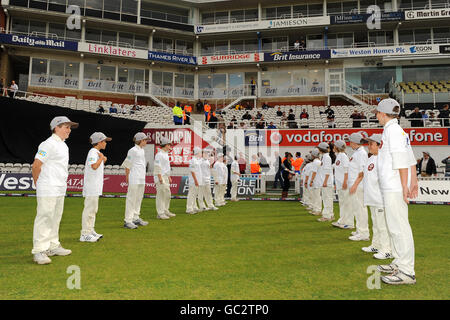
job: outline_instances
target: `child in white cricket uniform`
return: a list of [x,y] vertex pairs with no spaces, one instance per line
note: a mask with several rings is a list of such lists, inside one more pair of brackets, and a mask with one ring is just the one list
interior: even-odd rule
[[163,137],[160,142],[160,149],[155,157],[154,164],[154,180],[156,188],[156,203],[157,219],[161,219],[165,220],[176,216],[175,214],[169,211],[170,206],[171,194],[170,185],[172,181],[170,175],[171,168],[170,164],[169,153],[171,149],[171,144],[168,139]]
[[381,265],[377,267],[379,271],[392,274],[380,278],[384,283],[397,285],[402,284],[416,284],[414,265],[414,241],[408,218],[408,198],[417,198],[418,190],[418,185],[416,173],[416,162],[408,136],[399,125],[397,118],[400,111],[400,106],[396,100],[388,98],[381,101],[377,106],[376,115],[379,122],[384,128],[378,155],[378,170],[380,186],[383,195],[387,227],[391,240],[394,261],[389,265]]
[[224,157],[222,153],[217,154],[217,159],[213,167],[214,185],[214,196],[215,204],[217,207],[225,205],[223,187],[224,184],[226,189],[227,174],[228,173],[224,171],[227,170],[227,169],[224,163],[223,164],[224,158]]
[[99,196],[101,196],[103,192],[104,172],[104,163],[108,160],[101,151],[105,149],[108,142],[113,140],[101,132],[95,132],[90,137],[90,142],[93,146],[88,153],[85,164],[83,185],[84,209],[82,213],[82,227],[80,239],[81,242],[95,242],[104,236],[101,234],[97,234],[94,229],[96,216],[98,209]]
[[[202,179],[199,187],[198,198],[199,205],[201,210],[218,210],[218,208],[214,206],[211,191],[211,165],[209,153],[206,149],[203,152],[203,158],[200,159],[200,163],[202,175]],[[204,205],[206,201],[206,206]]]
[[381,144],[381,134],[374,134],[367,139],[364,139],[364,143],[369,143],[369,153],[373,155],[369,158],[368,158],[364,167],[364,176],[363,180],[364,192],[364,205],[369,207],[371,212],[373,233],[372,244],[368,247],[363,247],[362,250],[369,253],[374,253],[374,258],[381,259],[387,259],[392,258],[391,251],[390,239],[387,231],[383,199],[379,185],[378,177],[377,158],[379,147]]
[[78,128],[78,123],[72,122],[65,116],[54,117],[50,124],[52,135],[46,140],[39,145],[32,167],[32,175],[36,188],[37,212],[34,223],[33,236],[33,261],[39,264],[47,264],[51,263],[50,255],[65,256],[71,254],[71,250],[65,249],[61,246],[59,239],[59,228],[64,208],[64,202],[67,186],[69,154],[69,149],[65,142],[69,137],[72,128]]
[[197,199],[199,191],[200,184],[202,180],[202,176],[201,163],[202,162],[201,155],[201,149],[198,147],[194,147],[193,152],[193,156],[189,163],[189,189],[187,198],[186,211],[187,214],[195,214],[200,211],[197,205]]
[[129,150],[127,156],[122,165],[125,168],[126,178],[128,185],[128,189],[126,198],[125,219],[124,227],[130,229],[135,229],[139,226],[144,226],[148,225],[148,222],[141,219],[140,214],[142,201],[144,196],[146,180],[146,161],[144,148],[147,142],[148,138],[145,133],[140,132],[135,135],[133,140],[135,144],[135,146]]
[[322,162],[318,172],[320,176],[320,181],[322,182],[321,189],[321,196],[323,204],[322,217],[318,219],[319,222],[332,221],[334,218],[333,206],[334,186],[334,179],[332,161],[329,155],[329,146],[326,142],[322,142],[317,146],[321,154]]
[[[350,159],[348,174],[349,198],[351,205],[351,211],[356,219],[356,232],[353,232],[349,239],[353,241],[370,241],[370,236],[368,224],[368,215],[367,208],[364,204],[364,191],[362,182],[364,166],[367,160],[368,156],[366,151],[362,145],[363,136],[359,133],[352,133],[349,138],[350,145],[354,152]],[[353,223],[353,216],[351,220]]]
[[316,147],[311,153],[313,159],[310,171],[311,174],[309,180],[309,184],[311,200],[311,206],[312,208],[310,212],[311,214],[316,216],[321,214],[322,207],[321,190],[323,183],[320,179],[320,175],[318,174],[321,163],[320,156],[320,152]]
[[338,196],[339,202],[339,210],[340,216],[338,221],[332,223],[333,226],[338,227],[344,229],[354,229],[354,217],[351,211],[352,209],[349,199],[348,177],[349,159],[345,152],[346,146],[345,141],[341,140],[337,140],[334,144],[334,150],[336,154],[335,164],[334,162],[335,178],[336,188]]
[[311,160],[312,160],[310,154],[306,154],[302,166],[301,175],[301,179],[303,187],[303,200],[302,205],[306,207],[308,209],[310,209],[309,191],[308,186],[309,174],[310,176]]
[[231,201],[238,201],[237,196],[238,186],[240,175],[239,165],[237,160],[237,156],[235,156],[233,161],[231,165],[231,177],[230,179],[232,184],[231,191]]

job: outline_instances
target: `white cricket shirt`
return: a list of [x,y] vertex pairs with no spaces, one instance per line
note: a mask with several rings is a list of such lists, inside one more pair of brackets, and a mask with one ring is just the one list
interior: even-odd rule
[[399,125],[397,119],[393,119],[385,124],[382,136],[382,142],[379,148],[378,159],[378,172],[381,190],[384,192],[402,192],[401,180],[400,179],[399,169],[404,168],[408,168],[408,187],[410,183],[411,174],[417,174],[414,172],[411,173],[410,166],[417,164],[413,153],[408,135],[404,131]]
[[154,180],[155,182],[159,181],[158,174],[160,174],[163,176],[169,176],[171,171],[169,155],[168,152],[163,151],[165,150],[160,149],[158,153],[156,155],[154,161]]
[[192,158],[189,163],[189,185],[195,185],[195,182],[193,177],[191,173],[194,172],[196,176],[198,184],[201,185],[202,181],[202,176],[201,165],[202,159],[200,159],[196,157],[192,157]]
[[124,167],[130,169],[129,178],[129,185],[134,185],[145,184],[146,174],[146,164],[145,153],[144,149],[136,145],[128,151],[127,157],[123,164]]
[[36,197],[52,197],[65,196],[67,185],[68,172],[69,152],[68,146],[66,144],[60,137],[53,133],[50,137],[39,145],[35,158],[39,160],[43,163],[36,185]]
[[200,163],[201,167],[202,181],[200,181],[200,184],[203,185],[210,185],[211,179],[211,174],[210,163],[209,159],[206,159],[202,158]]
[[104,165],[103,160],[97,169],[95,171],[92,167],[92,164],[94,164],[98,161],[99,157],[99,151],[92,147],[88,153],[87,158],[85,163],[84,174],[84,178],[83,189],[82,193],[84,197],[93,196],[98,196],[102,195],[103,190],[104,174]]
[[[349,161],[348,174],[348,187],[351,188],[356,180],[359,174],[359,173],[363,172],[364,168],[364,166],[368,157],[368,155],[364,147],[362,146],[361,146],[354,152]],[[361,183],[358,187],[362,187]]]
[[364,176],[363,180],[364,194],[364,206],[384,207],[383,199],[379,185],[378,177],[377,164],[377,155],[372,155],[366,162],[364,168]]
[[325,153],[322,157],[322,160],[320,168],[318,169],[318,173],[320,176],[320,180],[321,182],[320,187],[323,187],[323,184],[325,180],[325,176],[328,174],[329,176],[327,182],[327,187],[333,187],[334,185],[333,169],[331,157],[330,158],[329,153]]
[[336,189],[341,191],[344,180],[344,177],[345,173],[348,173],[349,163],[349,159],[347,155],[343,152],[339,152],[336,156],[336,159],[334,164],[335,174],[335,179]]
[[239,180],[239,175],[237,174],[232,173],[234,172],[240,172],[239,167],[239,165],[237,161],[235,160],[234,159],[231,165],[231,176],[230,178],[232,182],[235,182]]
[[319,169],[321,165],[321,160],[320,160],[317,158],[313,160],[310,171],[310,178],[308,184],[308,185],[310,184],[313,173],[316,172],[316,175],[314,179],[312,188],[321,188],[323,183],[323,181],[321,185],[320,180],[320,178]]

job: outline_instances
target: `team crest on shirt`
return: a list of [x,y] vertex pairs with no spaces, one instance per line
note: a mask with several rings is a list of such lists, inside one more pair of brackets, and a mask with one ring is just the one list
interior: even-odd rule
[[372,162],[368,167],[368,171],[372,171],[374,169],[374,165]]
[[336,160],[336,165],[339,166],[340,164],[340,160],[338,160],[337,162]]
[[42,150],[39,150],[38,153],[38,155],[42,156],[40,157],[45,157],[47,154],[48,153]]

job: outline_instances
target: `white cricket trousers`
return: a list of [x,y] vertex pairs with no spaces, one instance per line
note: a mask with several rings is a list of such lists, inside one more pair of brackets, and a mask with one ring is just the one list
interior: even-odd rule
[[126,198],[125,219],[125,223],[131,223],[136,220],[139,219],[140,215],[141,206],[144,195],[145,188],[145,184],[137,184],[135,185],[129,185]]
[[312,212],[315,213],[321,213],[322,209],[321,189],[322,188],[311,188],[310,190],[311,200],[311,204]]
[[202,190],[200,201],[201,201],[201,205],[204,205],[203,199],[206,203],[206,205],[209,209],[210,208],[214,207],[210,184],[206,184],[208,185],[202,185],[201,188],[201,192]]
[[81,235],[88,235],[93,233],[95,225],[96,215],[98,211],[98,208],[99,196],[86,196],[84,202],[84,208],[82,214],[82,226]]
[[322,216],[325,218],[330,218],[334,217],[333,206],[333,187],[322,187],[321,190],[321,194],[323,205]]
[[339,200],[339,214],[340,216],[337,222],[342,225],[347,225],[351,227],[352,229],[354,226],[354,215],[352,211],[352,206],[350,200],[350,196],[348,188],[344,190],[342,189],[341,189],[337,191]]
[[238,183],[239,181],[237,180],[233,181],[232,179],[231,184],[232,182],[231,192],[230,190],[231,196],[231,200],[237,200]]
[[171,192],[169,178],[166,176],[162,176],[163,184],[159,183],[159,179],[155,179],[156,193],[156,206],[157,216],[159,216],[164,215],[164,214],[169,212],[171,197]]
[[391,253],[391,249],[390,238],[386,226],[385,211],[383,207],[370,206],[370,209],[372,221],[373,236],[372,241],[372,247],[376,248],[379,252],[386,253]]
[[200,187],[198,186],[193,185],[189,185],[189,189],[187,199],[186,210],[187,212],[191,212],[199,209],[197,205],[197,198],[199,190]]
[[364,204],[364,191],[362,187],[363,186],[359,186],[354,194],[349,194],[349,199],[351,206],[351,210],[355,217],[356,221],[356,232],[360,234],[363,237],[370,237],[370,234],[368,224],[368,213],[367,208]]
[[36,254],[48,250],[52,250],[60,246],[59,237],[59,229],[64,207],[64,196],[60,196],[58,197],[37,197],[37,212],[34,223],[33,236],[33,245],[32,254]]
[[225,200],[225,196],[227,188],[227,184],[221,184],[220,187],[220,198],[221,204],[225,205],[226,204]]
[[398,266],[399,270],[409,275],[415,275],[414,266],[414,242],[412,232],[408,218],[408,205],[404,202],[402,192],[383,192],[385,207],[386,224],[391,241],[391,247],[394,258],[393,263]]

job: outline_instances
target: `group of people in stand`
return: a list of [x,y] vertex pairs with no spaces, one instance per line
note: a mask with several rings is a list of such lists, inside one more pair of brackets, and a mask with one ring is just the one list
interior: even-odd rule
[[0,81],[0,91],[2,96],[8,96],[11,98],[15,98],[17,92],[19,88],[15,81],[16,80],[12,80],[9,86],[5,86],[4,84],[4,80],[2,78]]
[[[352,133],[347,140],[353,153],[349,159],[346,153],[346,141],[338,140],[331,144],[322,142],[306,156],[302,171],[303,197],[303,204],[312,215],[321,216],[317,221],[330,222],[335,220],[333,209],[333,186],[335,185],[339,201],[339,220],[332,222],[332,226],[346,230],[356,229],[348,238],[353,241],[370,241],[367,206],[370,208],[373,226],[372,243],[368,246],[362,247],[362,251],[373,254],[376,259],[394,259],[392,263],[378,266],[378,271],[390,274],[380,279],[387,284],[416,284],[414,265],[414,244],[412,232],[408,219],[408,199],[418,197],[418,183],[416,173],[416,162],[408,136],[399,125],[397,118],[401,108],[397,101],[389,98],[381,101],[375,111],[377,119],[384,129],[382,134],[375,134],[365,139],[360,133]],[[330,151],[335,151],[334,165],[330,156]],[[364,148],[363,144],[368,144],[369,155]]]

